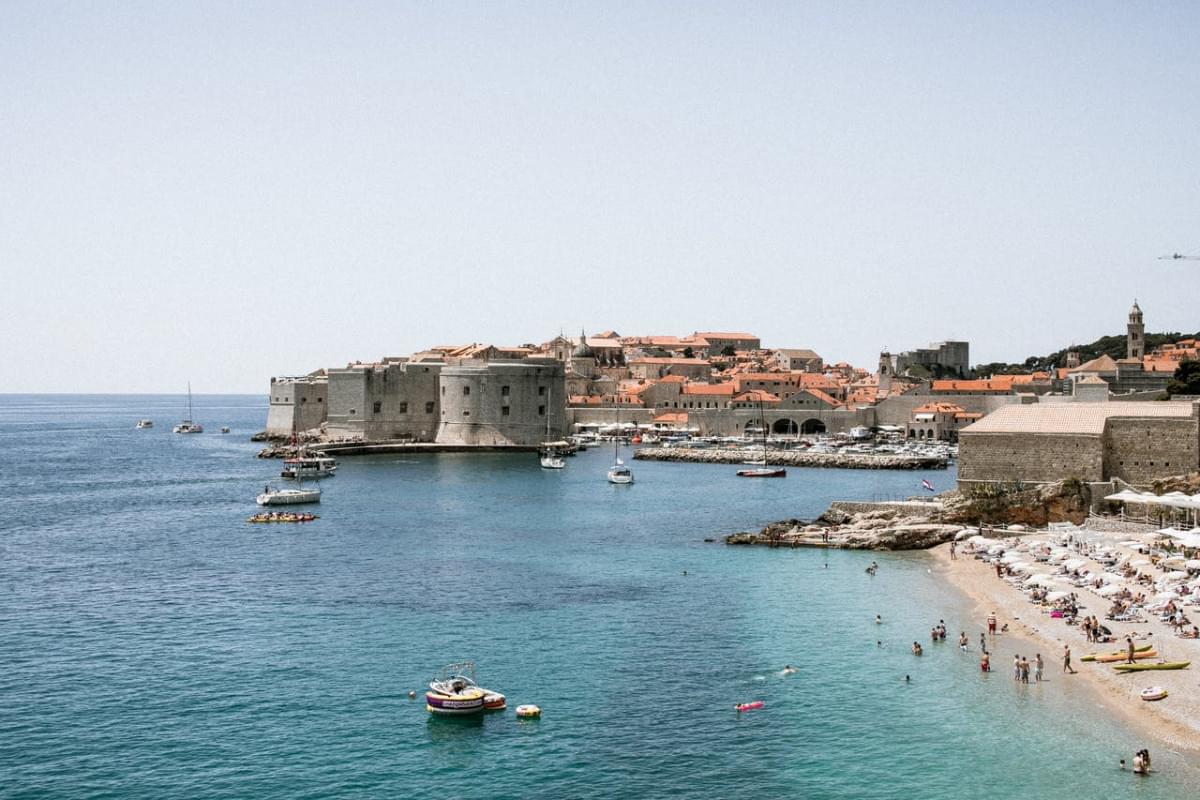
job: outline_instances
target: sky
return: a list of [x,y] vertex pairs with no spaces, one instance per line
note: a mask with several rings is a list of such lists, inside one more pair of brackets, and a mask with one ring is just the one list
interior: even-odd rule
[[0,0],[0,392],[183,392],[267,392],[269,377],[404,354],[439,344],[544,342],[561,332],[682,335],[698,330],[751,330],[768,346],[814,348],[828,360],[874,366],[880,349],[905,350],[946,339],[969,339],[973,363],[1020,359],[1122,331],[1135,296],[1151,331],[1200,331],[1200,261],[1160,261],[1161,254],[1200,252],[1200,3],[673,3],[337,2],[64,3]]

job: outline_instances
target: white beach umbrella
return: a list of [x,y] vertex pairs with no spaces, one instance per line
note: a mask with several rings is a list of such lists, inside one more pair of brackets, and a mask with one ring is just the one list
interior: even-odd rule
[[955,541],[962,541],[967,539],[972,536],[973,531],[970,529],[962,529],[956,533],[955,537]]
[[1178,599],[1179,595],[1173,591],[1164,591],[1155,595],[1153,599],[1160,601],[1168,601]]
[[1028,573],[1030,570],[1030,566],[1027,562],[1019,561],[1008,564],[1008,568],[1011,572],[1019,574]]
[[1190,559],[1183,563],[1185,567],[1190,570],[1200,570],[1200,559]]
[[1107,597],[1118,593],[1125,588],[1123,585],[1113,584],[1108,584],[1095,590],[1095,593],[1101,596]]
[[1151,560],[1144,558],[1139,558],[1131,561],[1130,565],[1137,567],[1138,566],[1147,566],[1151,565]]
[[1051,592],[1046,595],[1046,599],[1052,602],[1062,599],[1066,599],[1070,596],[1070,592],[1062,591],[1057,591]]
[[990,555],[999,555],[1005,552],[1005,546],[997,544],[990,547],[987,552]]
[[984,536],[976,534],[978,535],[971,536],[969,540],[970,544],[988,544],[991,540]]
[[1074,571],[1086,565],[1088,561],[1076,558],[1065,561],[1063,565],[1068,571]]
[[1045,574],[1037,574],[1028,578],[1025,582],[1026,585],[1038,585],[1047,587],[1056,585],[1060,582],[1052,576]]
[[1018,532],[1026,531],[1026,527],[1024,525],[1016,524],[1012,524],[1007,527],[1007,531]]
[[1182,571],[1172,571],[1163,576],[1160,580],[1160,582],[1165,584],[1178,583],[1186,580],[1188,577],[1187,573]]

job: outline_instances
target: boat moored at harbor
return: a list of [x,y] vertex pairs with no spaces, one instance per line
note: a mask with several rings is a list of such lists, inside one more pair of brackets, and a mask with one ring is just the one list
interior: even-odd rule
[[203,433],[203,426],[193,421],[192,395],[189,381],[188,388],[188,408],[187,417],[173,428],[173,433],[180,434],[194,434]]
[[337,460],[327,456],[298,456],[293,458],[284,459],[284,468],[281,473],[281,477],[285,479],[320,478],[333,476],[337,468]]

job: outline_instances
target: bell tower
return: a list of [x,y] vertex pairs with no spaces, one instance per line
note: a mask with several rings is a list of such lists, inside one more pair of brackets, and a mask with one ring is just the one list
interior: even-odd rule
[[878,375],[877,395],[881,398],[890,394],[893,372],[893,361],[890,353],[886,348],[880,353]]
[[1144,354],[1144,329],[1143,314],[1135,299],[1134,303],[1129,313],[1127,328],[1127,358],[1141,360]]

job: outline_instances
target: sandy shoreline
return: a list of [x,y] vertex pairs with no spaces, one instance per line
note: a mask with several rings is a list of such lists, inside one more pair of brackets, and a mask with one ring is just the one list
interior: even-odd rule
[[[1123,675],[1105,664],[1079,661],[1086,653],[1119,651],[1121,643],[1090,645],[1081,629],[1049,616],[1048,610],[1031,603],[1019,589],[997,578],[992,567],[968,554],[951,561],[948,544],[930,550],[937,563],[936,571],[975,604],[970,616],[978,622],[976,629],[967,631],[974,651],[988,613],[995,610],[1000,624],[1008,623],[1009,631],[993,639],[992,670],[1007,676],[1014,652],[1028,653],[1032,648],[1011,646],[1019,642],[1041,648],[1047,677],[1080,682],[1103,707],[1167,748],[1190,755],[1200,755],[1200,682],[1194,674],[1200,660],[1200,641],[1179,639],[1157,618],[1139,624],[1108,623],[1123,641],[1125,634],[1134,633],[1140,644],[1153,642],[1168,660],[1190,660],[1195,663],[1186,670]],[[1087,592],[1079,592],[1084,613],[1104,617],[1104,600]],[[1160,702],[1142,702],[1138,693],[1150,684],[1167,688],[1170,697]],[[1064,643],[1070,645],[1076,675],[1063,675],[1061,657]]]

